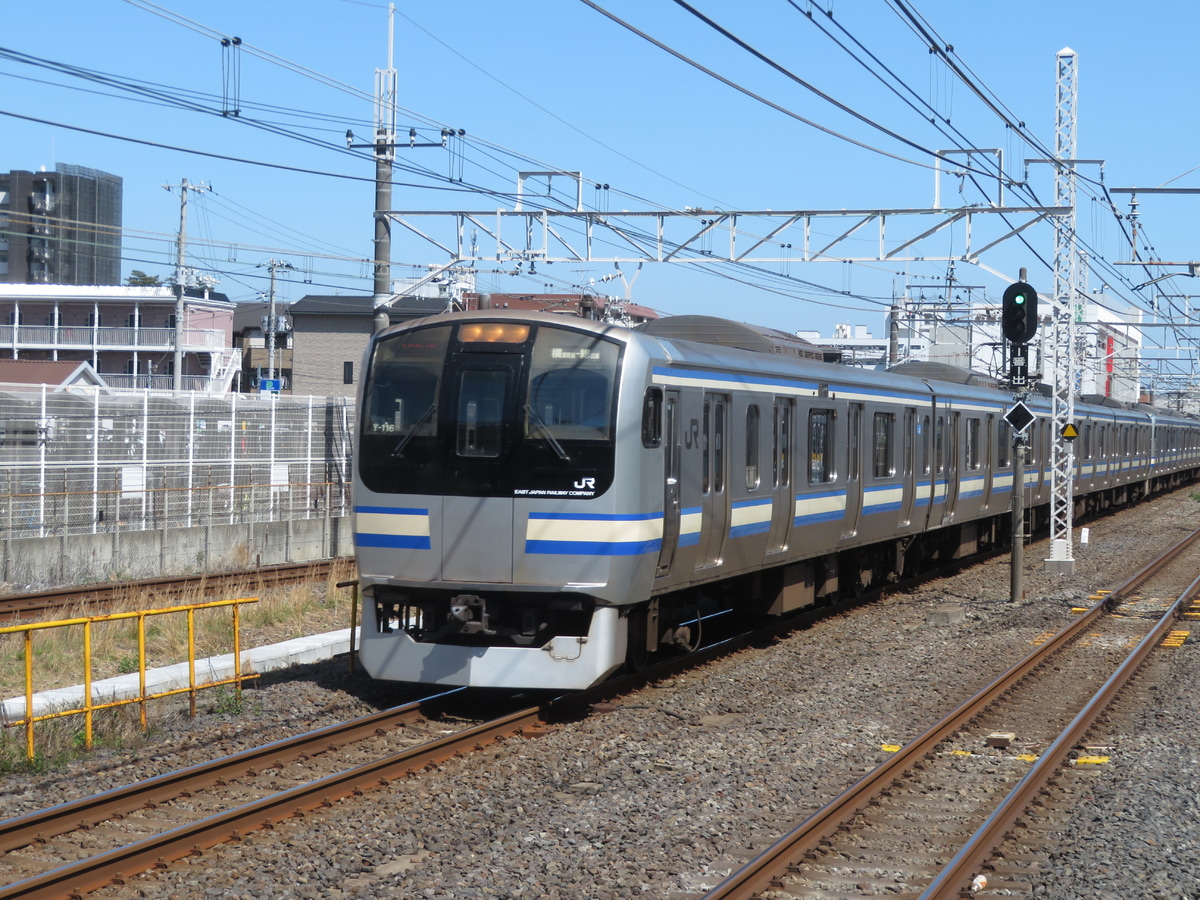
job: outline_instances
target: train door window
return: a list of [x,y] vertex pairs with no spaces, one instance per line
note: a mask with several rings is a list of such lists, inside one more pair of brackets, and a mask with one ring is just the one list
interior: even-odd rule
[[714,465],[713,478],[713,489],[716,494],[721,494],[724,490],[723,478],[724,474],[724,443],[725,403],[719,400],[714,403],[713,460]]
[[966,423],[965,446],[965,460],[967,469],[978,469],[980,465],[980,451],[979,447],[980,429],[980,420],[975,418],[969,418]]
[[911,475],[914,471],[915,436],[914,432],[915,416],[915,411],[910,409],[905,411],[905,416],[903,436],[903,450],[904,454],[903,475]]
[[701,434],[702,448],[702,492],[707,495],[710,490],[711,452],[709,439],[711,424],[711,402],[707,399],[703,402],[702,417],[702,430]]
[[792,420],[793,401],[789,400],[776,400],[774,410],[773,487],[786,487],[790,485]]
[[813,410],[809,411],[809,484],[826,483],[833,480],[834,476],[832,461],[833,412],[829,410]]
[[894,473],[893,448],[893,436],[895,417],[893,413],[876,412],[873,418],[873,442],[872,447],[873,473],[874,477],[879,478],[889,477]]
[[936,420],[935,439],[935,472],[941,474],[945,469],[945,420],[944,416],[938,416]]
[[848,447],[847,478],[852,481],[857,481],[860,477],[860,439],[862,412],[862,404],[850,404],[847,447]]
[[997,464],[998,468],[1006,468],[1010,465],[1009,451],[1012,440],[1011,435],[1011,428],[1007,421],[1002,419],[998,425]]
[[760,462],[759,437],[760,415],[759,405],[752,404],[747,407],[746,416],[746,431],[745,440],[746,456],[745,460],[746,484],[747,490],[755,490],[760,484]]
[[921,420],[918,453],[919,464],[921,473],[926,475],[930,473],[931,463],[930,444],[931,436],[931,419],[929,415],[925,415]]
[[662,442],[662,424],[663,392],[661,388],[655,387],[649,387],[646,392],[643,403],[642,424],[642,442],[644,447],[651,448],[660,446]]
[[456,450],[460,457],[499,457],[501,450],[501,441],[504,419],[504,400],[509,378],[506,371],[485,369],[463,371],[460,386]]

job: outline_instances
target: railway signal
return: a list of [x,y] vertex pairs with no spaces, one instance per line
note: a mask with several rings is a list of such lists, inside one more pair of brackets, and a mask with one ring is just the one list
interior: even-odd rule
[[1023,344],[1029,341],[1038,329],[1037,308],[1038,300],[1036,291],[1027,283],[1019,282],[1010,285],[1004,292],[1002,303],[1002,333],[1012,344]]

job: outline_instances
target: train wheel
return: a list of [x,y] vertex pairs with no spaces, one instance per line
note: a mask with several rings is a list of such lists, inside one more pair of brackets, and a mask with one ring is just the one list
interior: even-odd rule
[[690,653],[696,650],[701,645],[702,625],[698,609],[693,605],[678,607],[674,620],[674,624],[665,631],[659,642],[671,645],[685,653]]

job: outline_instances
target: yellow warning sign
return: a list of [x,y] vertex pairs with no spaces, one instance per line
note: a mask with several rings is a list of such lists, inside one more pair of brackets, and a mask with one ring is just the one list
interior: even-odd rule
[[1061,434],[1062,438],[1066,440],[1073,440],[1078,437],[1078,429],[1071,423],[1067,423],[1063,428]]

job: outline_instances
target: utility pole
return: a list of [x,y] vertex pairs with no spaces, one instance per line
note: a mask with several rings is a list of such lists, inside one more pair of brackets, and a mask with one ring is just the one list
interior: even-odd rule
[[184,272],[188,192],[211,190],[204,182],[195,185],[189,184],[187,178],[183,178],[180,185],[162,185],[169,191],[179,187],[181,200],[180,224],[177,242],[175,281],[176,297],[173,341],[174,345],[172,390],[176,392],[180,391],[182,386],[185,277]]
[[[387,309],[391,299],[391,219],[388,213],[392,206],[392,173],[397,145],[397,114],[398,78],[394,63],[394,21],[395,3],[389,3],[388,68],[375,70],[375,112],[374,141],[370,144],[354,144],[354,132],[347,130],[346,135],[348,149],[370,148],[374,151],[376,173],[375,180],[373,303],[376,313],[374,330],[379,331],[391,324]],[[440,142],[417,143],[415,129],[410,129],[408,147],[446,147],[448,137],[454,132],[443,129]]]
[[271,259],[266,265],[269,269],[270,277],[269,301],[266,332],[268,357],[268,381],[274,382],[276,375],[275,361],[276,357],[276,336],[278,332],[278,318],[276,312],[276,273],[278,269],[294,270],[294,266],[283,260]]

